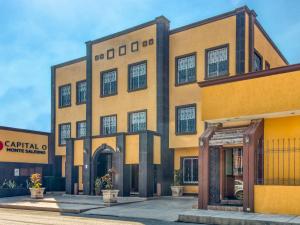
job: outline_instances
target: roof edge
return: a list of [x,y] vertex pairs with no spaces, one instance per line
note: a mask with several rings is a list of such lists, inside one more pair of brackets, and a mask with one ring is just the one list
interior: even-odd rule
[[269,76],[285,73],[292,72],[300,70],[300,63],[296,64],[279,67],[273,68],[269,70],[264,70],[255,72],[251,72],[243,74],[234,75],[229,77],[222,78],[211,80],[207,80],[198,82],[198,84],[201,88],[211,86],[240,81],[259,78]]
[[50,67],[57,68],[58,68],[74,64],[75,63],[80,62],[86,60],[86,56],[85,56],[83,57],[82,57],[71,60],[58,64],[52,66]]
[[157,17],[153,20],[140,24],[133,27],[128,28],[118,32],[102,37],[91,41],[87,41],[86,43],[89,43],[94,44],[108,40],[114,38],[118,37],[122,35],[130,33],[138,30],[144,28],[148,26],[150,26],[159,22],[170,23],[170,21],[164,16],[162,15]]
[[180,32],[190,29],[216,21],[227,18],[231,16],[233,16],[240,12],[254,13],[256,15],[255,11],[254,10],[250,10],[247,5],[240,7],[233,10],[211,17],[195,22],[179,27],[172,30],[170,30],[170,35]]
[[261,31],[266,38],[270,43],[275,50],[284,62],[288,65],[289,65],[289,62],[288,61],[283,54],[279,49],[277,46],[265,30],[257,19],[256,18],[255,23],[260,31]]
[[16,131],[17,132],[31,133],[33,134],[48,135],[49,137],[50,133],[51,132],[46,132],[33,130],[18,128],[8,127],[4,126],[0,126],[0,130]]

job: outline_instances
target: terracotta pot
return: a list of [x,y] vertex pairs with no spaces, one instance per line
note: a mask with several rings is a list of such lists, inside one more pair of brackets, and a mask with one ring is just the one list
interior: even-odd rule
[[102,190],[103,196],[103,202],[106,203],[116,203],[117,201],[118,194],[119,190]]
[[31,197],[31,198],[36,199],[42,199],[44,196],[44,192],[45,188],[28,188],[30,189]]
[[179,197],[183,195],[183,191],[184,187],[182,186],[171,186],[172,194],[173,197]]

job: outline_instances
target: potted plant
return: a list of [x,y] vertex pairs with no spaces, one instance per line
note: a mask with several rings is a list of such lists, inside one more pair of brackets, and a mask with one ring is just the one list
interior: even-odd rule
[[113,185],[112,178],[113,173],[112,170],[108,170],[108,173],[99,179],[101,179],[101,184],[103,196],[103,202],[106,203],[116,203],[117,201],[118,194],[119,190],[117,190],[113,189]]
[[174,179],[172,187],[171,185],[172,195],[174,197],[179,197],[183,195],[183,191],[184,187],[181,184],[181,171],[179,170],[175,170],[174,173]]
[[101,193],[101,184],[102,186],[101,178],[97,177],[95,180],[95,193],[98,197]]
[[33,173],[30,178],[31,184],[31,188],[29,188],[31,193],[31,198],[36,199],[42,199],[43,197],[45,188],[42,188],[41,179],[41,175],[38,173]]

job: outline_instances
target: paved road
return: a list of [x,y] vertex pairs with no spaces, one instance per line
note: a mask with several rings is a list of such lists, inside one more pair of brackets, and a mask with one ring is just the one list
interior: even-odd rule
[[131,219],[119,217],[101,217],[82,215],[75,215],[67,214],[61,215],[60,213],[39,211],[25,210],[6,209],[0,208],[0,225],[54,225],[185,225],[181,223],[161,221],[148,219]]

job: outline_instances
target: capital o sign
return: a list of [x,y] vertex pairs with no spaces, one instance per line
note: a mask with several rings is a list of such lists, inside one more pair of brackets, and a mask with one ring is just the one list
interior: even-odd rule
[[0,152],[3,148],[4,147],[3,142],[0,141]]

